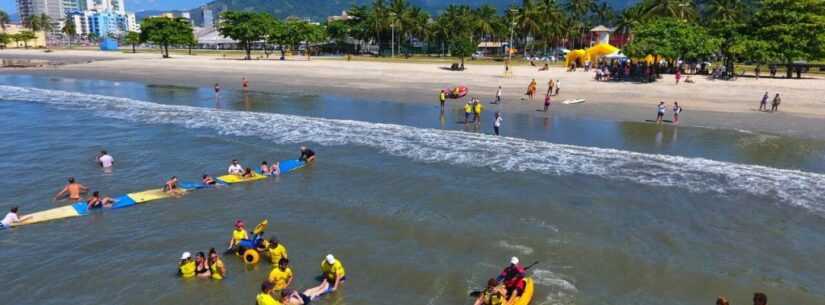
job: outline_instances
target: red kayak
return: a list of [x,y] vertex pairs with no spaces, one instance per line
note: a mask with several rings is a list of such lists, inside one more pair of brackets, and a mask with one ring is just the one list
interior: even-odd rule
[[457,87],[444,89],[447,93],[447,97],[451,99],[456,99],[461,98],[465,96],[469,93],[469,89],[465,86],[459,86]]

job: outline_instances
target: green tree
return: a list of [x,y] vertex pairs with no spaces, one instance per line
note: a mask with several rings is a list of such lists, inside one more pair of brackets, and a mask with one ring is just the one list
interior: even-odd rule
[[44,13],[42,13],[39,19],[40,25],[39,27],[41,31],[48,32],[46,33],[51,32],[55,30],[51,17],[50,17]]
[[463,70],[465,69],[464,62],[465,62],[465,58],[471,56],[477,49],[478,43],[469,36],[464,36],[454,39],[451,43],[451,47],[450,47],[452,55],[459,58],[460,62],[460,69]]
[[707,30],[695,24],[672,18],[655,18],[639,25],[635,32],[634,40],[626,46],[625,53],[629,56],[639,58],[649,55],[659,55],[672,60],[680,59],[689,60],[699,60],[712,56],[719,48],[719,40],[709,34]]
[[796,60],[812,60],[825,58],[825,1],[819,0],[764,0],[754,17],[750,26],[753,31],[749,37],[750,41],[761,41],[761,45],[765,46],[770,57],[780,60],[788,66],[787,77],[792,77],[792,63]]
[[39,15],[34,15],[26,17],[25,17],[23,21],[23,25],[28,28],[35,32],[40,31],[41,31],[41,20]]
[[24,46],[27,50],[29,47],[28,42],[37,38],[37,35],[32,31],[22,31],[16,34],[15,35],[16,41],[19,42],[24,42]]
[[187,18],[181,18],[153,17],[144,19],[141,24],[141,41],[149,42],[158,45],[161,50],[163,58],[169,58],[169,45],[183,45],[188,43],[189,39],[193,32],[191,24]]
[[337,20],[328,22],[325,27],[327,36],[330,38],[335,45],[335,49],[338,51],[342,51],[346,43],[347,39],[350,35],[351,28],[347,22],[342,20]]
[[6,48],[8,43],[12,42],[12,38],[10,34],[4,33],[0,33],[0,46],[1,44],[3,48]]
[[132,53],[136,53],[136,46],[142,42],[141,39],[140,33],[131,31],[129,32],[128,32],[124,38],[124,39],[126,43],[131,45],[132,49]]
[[221,14],[221,22],[218,27],[220,34],[238,41],[239,45],[243,48],[246,54],[245,60],[251,60],[251,54],[254,44],[265,39],[269,30],[273,25],[273,17],[266,13],[243,12],[233,11],[228,11]]
[[11,22],[10,17],[5,11],[0,10],[0,29],[4,30],[5,31],[6,30],[6,26]]
[[62,33],[68,37],[69,45],[71,48],[73,39],[76,35],[76,30],[74,22],[68,21],[66,21],[61,31]]

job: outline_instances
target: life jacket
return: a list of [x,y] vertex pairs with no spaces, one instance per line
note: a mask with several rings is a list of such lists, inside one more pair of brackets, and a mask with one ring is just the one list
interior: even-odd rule
[[217,280],[221,280],[224,278],[223,277],[220,273],[218,266],[220,263],[221,265],[223,264],[219,261],[217,261],[209,265],[210,266],[211,278]]
[[182,277],[187,278],[196,276],[195,275],[196,265],[194,261],[193,260],[189,260],[180,266],[179,269]]
[[504,297],[497,291],[491,290],[489,289],[484,291],[483,296],[483,303],[486,305],[502,305],[504,301]]

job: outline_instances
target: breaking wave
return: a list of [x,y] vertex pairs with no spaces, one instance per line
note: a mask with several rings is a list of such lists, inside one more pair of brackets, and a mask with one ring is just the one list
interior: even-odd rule
[[807,172],[668,155],[648,154],[611,149],[556,144],[547,142],[456,131],[418,128],[407,126],[269,113],[258,113],[161,104],[131,99],[74,92],[9,86],[0,86],[0,99],[56,105],[91,111],[100,116],[152,124],[172,124],[190,128],[205,128],[214,130],[223,135],[256,137],[280,144],[314,142],[323,145],[356,145],[370,147],[391,155],[404,157],[421,162],[446,163],[465,166],[487,167],[495,171],[534,172],[550,175],[589,175],[661,187],[674,187],[698,192],[739,193],[775,198],[784,203],[805,208],[825,215],[825,175]]

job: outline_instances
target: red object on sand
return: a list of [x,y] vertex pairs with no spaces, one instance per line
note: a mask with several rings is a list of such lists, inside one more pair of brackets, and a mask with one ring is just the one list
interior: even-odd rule
[[457,86],[459,87],[445,89],[447,92],[447,97],[452,99],[456,99],[461,98],[465,96],[469,93],[469,89],[465,86]]

